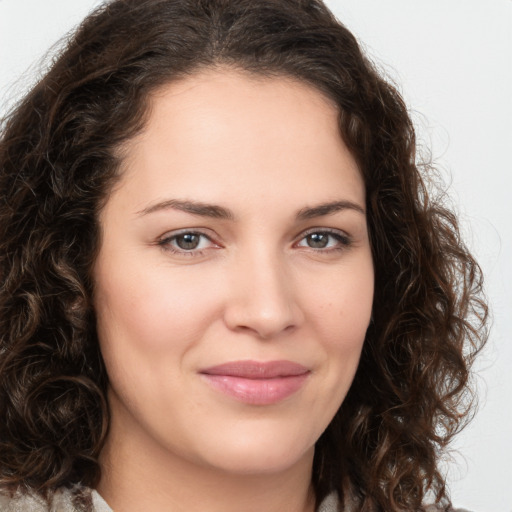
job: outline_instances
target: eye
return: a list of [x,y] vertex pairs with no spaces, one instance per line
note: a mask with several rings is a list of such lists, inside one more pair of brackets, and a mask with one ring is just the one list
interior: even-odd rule
[[341,250],[349,246],[351,242],[349,237],[341,232],[329,230],[316,230],[306,233],[296,246],[301,247],[305,247],[317,250]]
[[200,232],[188,231],[184,231],[166,236],[157,243],[165,249],[174,253],[191,255],[200,254],[203,250],[214,247],[218,247],[208,236]]
[[200,246],[202,236],[198,234],[194,233],[187,233],[176,236],[173,240],[177,247],[184,250],[191,250],[196,249]]

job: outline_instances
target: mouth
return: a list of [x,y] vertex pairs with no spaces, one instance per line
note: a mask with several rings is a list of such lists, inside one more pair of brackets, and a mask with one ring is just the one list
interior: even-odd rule
[[269,405],[278,403],[299,391],[311,373],[309,369],[297,363],[289,361],[272,361],[268,362],[246,361],[233,361],[201,370],[200,375],[214,389],[238,401],[253,405]]

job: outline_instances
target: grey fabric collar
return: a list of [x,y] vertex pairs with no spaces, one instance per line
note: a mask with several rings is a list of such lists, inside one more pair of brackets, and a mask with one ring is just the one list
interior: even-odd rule
[[[30,494],[17,494],[13,497],[9,497],[0,493],[0,511],[5,512],[75,512],[71,497],[73,491],[69,489],[60,489],[54,494],[51,505],[48,505],[43,499],[38,496]],[[101,496],[93,489],[90,494],[95,512],[114,512]],[[331,494],[324,499],[320,505],[318,512],[338,512],[337,505],[338,501],[335,494]],[[89,490],[83,489],[87,492]]]

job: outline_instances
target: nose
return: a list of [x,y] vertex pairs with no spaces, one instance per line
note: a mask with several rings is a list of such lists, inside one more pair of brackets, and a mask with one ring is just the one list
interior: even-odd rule
[[283,263],[277,257],[270,255],[264,255],[260,252],[259,256],[241,258],[231,276],[229,297],[225,310],[225,323],[232,330],[251,333],[262,339],[269,339],[293,330],[301,324],[304,318],[298,299],[293,280]]

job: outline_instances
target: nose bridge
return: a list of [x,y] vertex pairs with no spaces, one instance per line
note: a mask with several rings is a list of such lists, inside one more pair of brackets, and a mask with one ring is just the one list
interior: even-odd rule
[[233,288],[234,292],[226,309],[226,318],[228,325],[232,328],[252,331],[262,338],[269,338],[293,327],[299,324],[302,317],[294,290],[293,281],[286,263],[286,259],[283,254],[271,247],[261,244],[256,248],[240,253],[235,264]]

